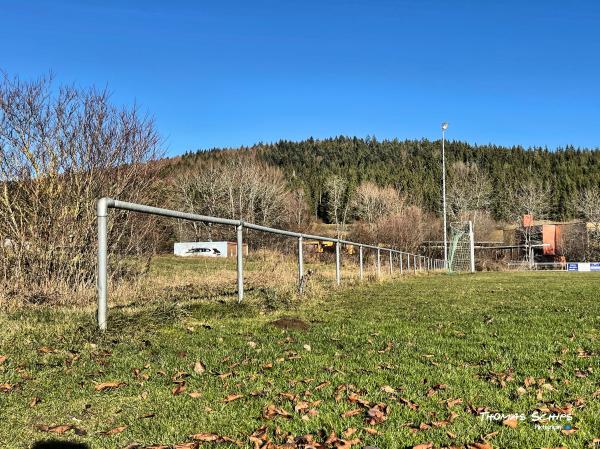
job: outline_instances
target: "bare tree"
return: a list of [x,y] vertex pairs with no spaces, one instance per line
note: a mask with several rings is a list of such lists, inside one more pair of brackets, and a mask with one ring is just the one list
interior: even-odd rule
[[300,231],[304,231],[310,226],[311,220],[311,213],[309,209],[305,192],[303,188],[298,188],[287,195],[286,205],[288,220],[293,229]]
[[460,162],[457,162],[451,165],[448,176],[449,180],[447,194],[448,210],[451,220],[458,221],[463,221],[470,220],[476,222],[480,213],[488,208],[491,198],[492,190],[492,186],[488,176],[476,164]]
[[[46,78],[30,82],[4,76],[0,80],[0,240],[9,243],[0,247],[0,262],[4,282],[33,287],[90,285],[95,277],[95,200],[103,196],[111,196],[119,199],[144,202],[154,194],[157,166],[151,163],[158,155],[159,139],[151,119],[140,115],[136,107],[119,109],[110,104],[108,91],[82,90],[71,87],[53,88],[51,80]],[[150,220],[123,214],[115,214],[109,240],[114,250],[129,252],[150,246],[141,242],[148,236],[143,225]]]
[[527,248],[526,260],[532,265],[533,261],[531,255],[532,226],[524,226],[522,221],[524,215],[529,215],[536,219],[543,219],[547,217],[550,210],[551,187],[545,184],[529,180],[524,182],[516,189],[509,193],[509,202],[508,209],[513,222],[517,225],[517,229],[521,235],[521,239]]
[[580,192],[578,199],[577,208],[580,215],[585,221],[585,225],[587,241],[585,253],[585,257],[589,260],[600,257],[600,187],[591,187]]
[[[206,215],[243,220],[267,226],[275,226],[286,223],[288,218],[286,201],[288,194],[283,176],[279,170],[259,162],[252,156],[235,156],[224,161],[211,161],[188,169],[174,178],[172,184],[179,207],[189,212]],[[184,224],[192,227],[195,239],[200,239],[202,231],[208,232],[208,239],[215,237],[210,225],[200,223]],[[179,238],[185,238],[181,233]]]
[[333,174],[325,183],[325,192],[327,195],[327,207],[326,211],[330,221],[336,225],[336,232],[338,239],[345,230],[347,222],[349,209],[350,209],[349,192],[348,193],[349,186],[347,181],[343,178]]

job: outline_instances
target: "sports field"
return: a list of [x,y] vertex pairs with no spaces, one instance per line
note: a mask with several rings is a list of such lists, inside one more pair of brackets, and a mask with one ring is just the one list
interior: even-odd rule
[[[319,297],[274,308],[258,304],[237,305],[232,298],[187,301],[179,295],[176,302],[152,299],[136,309],[111,308],[107,334],[96,333],[92,309],[21,307],[0,316],[0,439],[3,447],[26,448],[39,441],[54,439],[81,443],[90,448],[179,447],[286,447],[388,448],[437,447],[516,448],[593,447],[600,436],[600,371],[598,354],[600,331],[599,273],[483,273],[472,275],[423,275],[331,291]],[[495,413],[520,415],[515,419],[491,415]]]

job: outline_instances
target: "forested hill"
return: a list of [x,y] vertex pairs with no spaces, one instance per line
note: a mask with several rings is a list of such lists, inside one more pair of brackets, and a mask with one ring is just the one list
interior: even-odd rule
[[[312,207],[317,212],[322,206],[325,181],[334,174],[342,176],[349,181],[351,187],[368,180],[381,185],[392,185],[404,192],[416,203],[431,211],[439,211],[440,197],[441,159],[441,141],[417,140],[378,140],[371,138],[336,137],[322,140],[310,139],[298,142],[282,141],[272,144],[261,144],[237,150],[244,153],[251,152],[268,163],[283,169],[292,187],[304,187]],[[499,219],[506,218],[510,194],[518,190],[522,183],[530,180],[551,186],[551,219],[569,219],[576,215],[575,200],[580,189],[600,185],[600,151],[596,151],[569,147],[552,151],[541,148],[503,147],[491,145],[473,145],[458,141],[448,141],[446,145],[447,168],[459,161],[476,164],[489,179],[493,188],[492,199],[488,209]],[[211,158],[230,158],[236,151],[214,149],[183,154],[179,163],[184,165],[200,163]],[[450,179],[449,182],[468,182],[468,180]]]

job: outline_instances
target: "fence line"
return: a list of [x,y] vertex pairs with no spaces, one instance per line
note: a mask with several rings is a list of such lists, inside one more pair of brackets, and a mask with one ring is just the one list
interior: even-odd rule
[[[298,276],[299,292],[303,290],[304,267],[303,254],[303,239],[335,242],[336,285],[341,285],[341,253],[340,249],[342,244],[355,246],[359,248],[359,279],[363,280],[363,248],[377,250],[377,275],[381,275],[381,252],[389,251],[390,263],[390,273],[392,273],[392,254],[400,254],[400,273],[410,272],[412,266],[414,273],[425,268],[426,271],[444,269],[444,261],[391,248],[353,242],[342,239],[301,233],[262,226],[238,220],[194,214],[139,204],[126,202],[108,198],[100,198],[97,203],[98,249],[97,298],[97,319],[100,330],[105,330],[107,326],[107,304],[108,288],[107,265],[108,251],[107,238],[107,230],[108,208],[117,209],[192,221],[228,225],[236,228],[237,240],[237,280],[238,302],[242,302],[244,297],[243,266],[243,228],[297,238],[298,242]],[[407,263],[405,271],[403,264],[403,255],[406,256]]]

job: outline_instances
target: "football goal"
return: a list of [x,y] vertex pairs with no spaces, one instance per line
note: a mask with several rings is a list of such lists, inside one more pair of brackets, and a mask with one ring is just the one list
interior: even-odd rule
[[448,268],[449,272],[475,272],[474,235],[472,221],[460,222],[450,223],[450,235],[448,261]]

